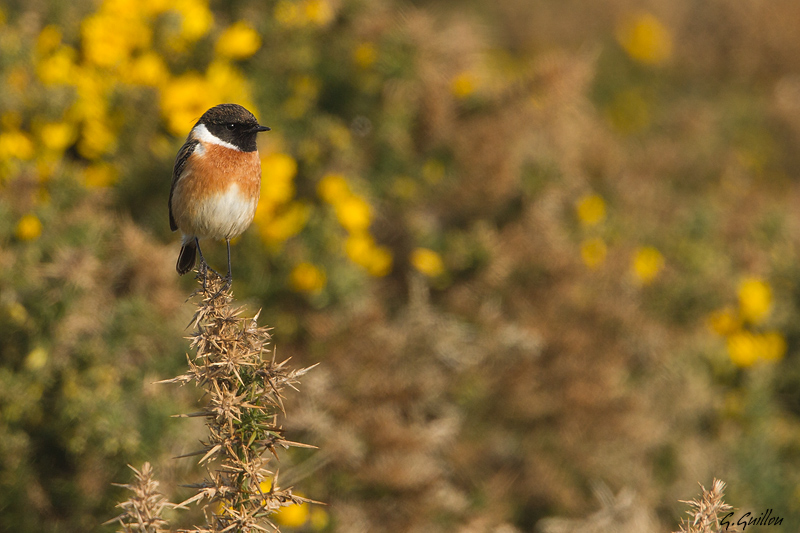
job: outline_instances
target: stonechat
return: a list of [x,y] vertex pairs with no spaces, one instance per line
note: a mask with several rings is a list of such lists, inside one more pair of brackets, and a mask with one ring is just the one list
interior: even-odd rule
[[231,282],[230,240],[244,232],[253,220],[260,194],[261,166],[256,141],[257,134],[271,129],[259,124],[254,115],[238,104],[220,104],[206,111],[193,127],[186,141],[179,151],[174,166],[169,201],[169,220],[172,231],[180,229],[182,233],[182,244],[175,269],[181,276],[194,268],[198,253],[202,272],[207,266],[199,246],[199,239],[226,240],[228,261],[227,284]]

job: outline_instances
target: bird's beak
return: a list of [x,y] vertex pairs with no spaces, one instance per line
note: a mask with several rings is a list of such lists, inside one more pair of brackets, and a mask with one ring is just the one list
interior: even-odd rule
[[258,125],[251,130],[254,132],[260,132],[269,131],[272,129],[266,126]]

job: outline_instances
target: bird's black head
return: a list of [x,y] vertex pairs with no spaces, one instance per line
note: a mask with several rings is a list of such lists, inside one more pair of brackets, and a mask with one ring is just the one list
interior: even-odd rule
[[244,152],[257,151],[256,139],[257,133],[271,129],[260,125],[254,115],[243,107],[237,104],[220,104],[206,111],[196,125],[204,124],[209,132],[222,141],[232,144]]

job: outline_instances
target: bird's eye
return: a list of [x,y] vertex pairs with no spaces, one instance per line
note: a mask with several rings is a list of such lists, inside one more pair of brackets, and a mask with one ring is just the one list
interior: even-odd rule
[[236,128],[236,124],[232,123],[227,123],[226,126],[227,130],[231,131],[235,129]]

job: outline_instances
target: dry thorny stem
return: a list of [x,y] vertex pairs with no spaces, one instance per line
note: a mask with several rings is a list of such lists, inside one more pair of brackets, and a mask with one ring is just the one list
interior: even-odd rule
[[725,485],[723,481],[715,479],[711,490],[707,490],[701,484],[702,496],[698,499],[681,502],[690,505],[690,509],[687,513],[690,519],[684,519],[678,533],[716,533],[722,530],[732,533],[738,531],[735,526],[731,529],[726,528],[722,529],[720,523],[721,515],[723,516],[734,508],[723,501]]
[[207,469],[207,477],[203,482],[189,486],[197,490],[196,494],[179,504],[169,504],[156,490],[157,482],[153,481],[148,463],[136,475],[136,482],[125,486],[135,493],[128,500],[118,505],[125,512],[111,522],[118,521],[125,531],[157,532],[168,531],[159,513],[166,507],[183,508],[189,504],[204,504],[205,526],[183,531],[199,533],[236,531],[245,532],[278,529],[267,517],[281,507],[311,501],[292,494],[292,488],[279,489],[277,472],[270,469],[270,462],[276,457],[276,449],[294,446],[309,447],[286,440],[276,417],[283,412],[282,392],[285,387],[293,387],[310,368],[291,370],[284,361],[276,363],[275,352],[267,349],[270,339],[270,328],[257,325],[258,314],[251,319],[241,317],[242,308],[232,307],[233,298],[229,289],[223,290],[223,279],[210,271],[205,283],[191,296],[199,298],[198,308],[190,325],[194,331],[189,337],[195,356],[187,355],[188,369],[186,373],[161,383],[185,383],[193,382],[205,390],[206,404],[199,412],[178,416],[185,417],[204,417],[209,431],[207,440],[201,442],[201,448],[184,456],[200,456],[199,463]]

